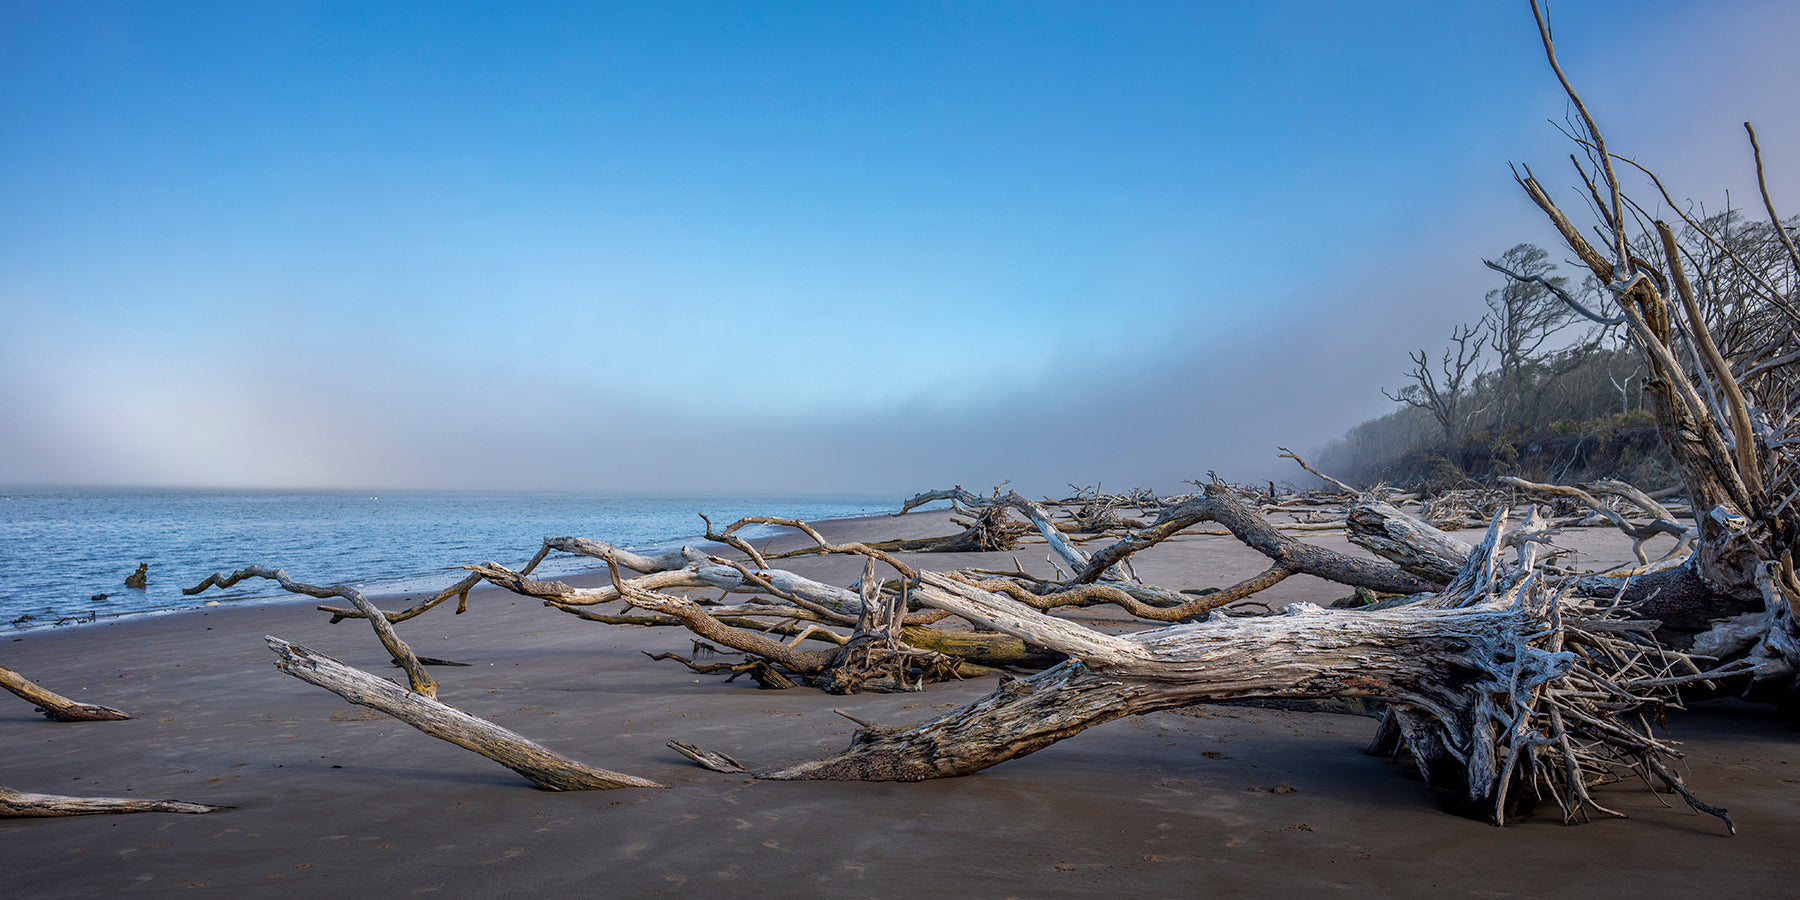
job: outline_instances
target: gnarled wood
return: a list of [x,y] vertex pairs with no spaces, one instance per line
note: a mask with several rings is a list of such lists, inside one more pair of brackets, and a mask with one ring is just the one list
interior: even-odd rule
[[[1581,488],[1531,482],[1515,476],[1500,476],[1498,481],[1518,488],[1528,494],[1540,497],[1562,497],[1577,500],[1633,539],[1632,551],[1641,565],[1649,564],[1650,560],[1642,548],[1647,541],[1659,535],[1669,535],[1677,540],[1674,546],[1662,558],[1672,559],[1687,548],[1698,534],[1698,529],[1682,525],[1667,518],[1659,518],[1647,523],[1631,522],[1594,496]],[[1628,497],[1632,495],[1614,486],[1613,492]],[[1649,501],[1651,505],[1660,508],[1660,504]]]
[[1078,583],[1093,583],[1101,573],[1131,556],[1199,522],[1210,521],[1225,526],[1235,537],[1290,572],[1312,575],[1349,586],[1388,593],[1407,594],[1429,591],[1438,585],[1402,570],[1399,566],[1346,555],[1297,540],[1274,527],[1232,494],[1230,487],[1217,483],[1207,486],[1203,494],[1164,512],[1156,526],[1119,541],[1094,555],[1073,580]]
[[1473,549],[1470,544],[1402,511],[1388,503],[1371,501],[1354,504],[1349,512],[1347,534],[1350,541],[1396,563],[1403,571],[1437,585],[1449,584]]
[[349,600],[369,623],[392,658],[406,673],[413,691],[428,698],[436,695],[437,683],[420,662],[411,647],[399,638],[389,619],[358,591],[348,586],[323,587],[293,581],[283,570],[252,565],[225,575],[215,572],[193,588],[183,589],[184,596],[197,594],[214,585],[226,590],[246,578],[254,577],[275,580],[284,590],[318,598],[337,597]]
[[1337,613],[1298,603],[1282,617],[1213,620],[1129,635],[1104,635],[938,573],[924,573],[918,595],[926,603],[1069,655],[1071,660],[1024,681],[1010,681],[971,705],[909,729],[865,728],[842,753],[759,775],[776,780],[915,780],[971,774],[1120,717],[1212,701],[1247,698],[1373,697],[1408,710],[1409,743],[1430,777],[1454,768],[1461,800],[1502,824],[1527,790],[1554,797],[1569,819],[1588,809],[1605,812],[1586,788],[1630,770],[1659,779],[1731,826],[1725,814],[1691,797],[1663,761],[1675,752],[1634,723],[1633,711],[1664,702],[1669,686],[1707,676],[1680,655],[1664,653],[1607,624],[1606,612],[1546,588],[1537,575],[1516,570],[1506,577],[1492,560],[1503,546],[1498,515],[1487,539],[1456,582],[1465,593],[1427,604],[1375,612]]

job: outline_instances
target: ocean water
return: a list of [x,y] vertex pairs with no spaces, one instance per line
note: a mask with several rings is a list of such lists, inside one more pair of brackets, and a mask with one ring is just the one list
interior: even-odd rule
[[[353,584],[366,593],[434,591],[454,583],[465,573],[457,566],[489,560],[516,567],[536,553],[544,537],[568,535],[598,539],[636,550],[664,549],[704,533],[703,512],[720,528],[746,515],[770,515],[816,520],[894,512],[900,505],[896,498],[627,498],[556,493],[388,493],[118,489],[0,489],[0,631],[64,626],[199,606],[212,599],[225,604],[290,597],[266,579],[249,579],[230,590],[185,597],[179,592],[213,573],[258,564],[281,568],[298,581],[316,584]],[[597,568],[597,561],[557,552],[541,564],[536,574],[553,576]],[[147,589],[134,590],[123,583],[141,562],[149,564]],[[744,529],[747,538],[770,532]]]

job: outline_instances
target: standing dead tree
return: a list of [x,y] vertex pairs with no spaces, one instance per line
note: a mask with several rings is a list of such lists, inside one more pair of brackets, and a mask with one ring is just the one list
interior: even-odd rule
[[[1794,569],[1795,544],[1800,538],[1800,401],[1793,390],[1800,365],[1800,305],[1792,294],[1800,277],[1800,259],[1767,191],[1754,130],[1746,123],[1771,230],[1787,251],[1780,276],[1755,269],[1731,252],[1728,244],[1684,212],[1650,170],[1610,151],[1594,118],[1560,67],[1548,22],[1534,0],[1532,4],[1546,56],[1578,116],[1580,132],[1572,135],[1588,160],[1573,159],[1595,205],[1602,250],[1568,217],[1528,167],[1515,178],[1580,260],[1612,296],[1650,372],[1645,384],[1658,431],[1674,460],[1696,515],[1695,549],[1687,565],[1639,578],[1636,591],[1661,595],[1638,608],[1647,619],[1667,613],[1705,623],[1688,638],[1718,656],[1748,655],[1758,663],[1746,689],[1753,695],[1784,699],[1792,697],[1800,660],[1795,618],[1800,592]],[[1618,172],[1622,163],[1645,175],[1667,209],[1687,225],[1686,247],[1672,227],[1630,196]],[[1687,275],[1699,255],[1710,249],[1710,267],[1734,269],[1735,278],[1715,278],[1713,283],[1736,285],[1736,297],[1701,296]],[[1712,333],[1727,311],[1737,334],[1750,329],[1762,339],[1753,347],[1745,341],[1722,348]]]
[[1382,391],[1389,399],[1428,411],[1442,428],[1446,445],[1453,446],[1459,442],[1471,416],[1471,411],[1465,408],[1473,378],[1480,373],[1477,367],[1484,346],[1481,331],[1486,324],[1486,318],[1474,325],[1462,325],[1452,330],[1450,346],[1446,348],[1439,365],[1441,376],[1431,365],[1424,349],[1409,355],[1414,367],[1404,374],[1412,381],[1392,394]]

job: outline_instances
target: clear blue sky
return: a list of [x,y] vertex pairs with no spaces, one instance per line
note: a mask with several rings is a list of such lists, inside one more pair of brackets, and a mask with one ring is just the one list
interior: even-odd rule
[[[0,3],[0,407],[0,482],[797,491],[898,490],[1013,478],[1051,490],[1070,480],[1171,485],[1210,469],[1255,478],[1278,443],[1313,444],[1382,409],[1409,347],[1435,341],[1493,285],[1475,257],[1550,237],[1508,180],[1509,160],[1554,170],[1567,149],[1544,120],[1565,114],[1524,4],[622,4]],[[1670,172],[1698,200],[1749,199],[1739,121],[1756,119],[1791,211],[1800,211],[1792,43],[1800,18],[1789,3],[1563,3],[1552,6],[1566,63],[1622,150]]]

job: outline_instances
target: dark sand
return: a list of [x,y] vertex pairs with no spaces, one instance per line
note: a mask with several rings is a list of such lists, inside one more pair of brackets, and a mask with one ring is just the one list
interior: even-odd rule
[[[260,637],[273,633],[371,670],[395,674],[364,622],[331,624],[308,603],[233,607],[0,638],[0,661],[68,696],[134,712],[132,722],[51,724],[18,700],[0,694],[0,785],[35,792],[182,799],[237,807],[205,816],[156,814],[0,821],[8,898],[203,891],[238,896],[514,896],[571,895],[1040,897],[1351,893],[1507,896],[1655,894],[1789,896],[1792,880],[1778,864],[1800,829],[1800,765],[1789,765],[1798,736],[1773,708],[1711,703],[1674,716],[1669,733],[1685,743],[1691,786],[1733,814],[1741,834],[1627,783],[1598,795],[1632,817],[1566,828],[1550,816],[1499,829],[1450,814],[1409,769],[1361,754],[1375,721],[1361,717],[1222,706],[1122,720],[970,777],[913,784],[764,783],[698,770],[663,745],[679,738],[762,767],[840,749],[855,726],[831,709],[885,724],[910,723],[985,694],[992,680],[930,687],[926,693],[835,697],[807,689],[773,693],[646,659],[638,650],[689,650],[686,632],[604,627],[487,590],[458,618],[446,607],[399,627],[420,654],[475,664],[434,670],[443,700],[583,761],[665,782],[667,789],[572,793],[541,792],[507,769],[276,672]],[[1197,537],[1154,550],[1137,564],[1145,579],[1176,587],[1222,585],[1263,568],[1261,559],[1229,539]],[[940,516],[832,524],[841,537],[948,532]],[[1270,600],[1327,602],[1345,590],[1298,577],[1270,591]],[[860,567],[853,561],[801,558],[790,567],[847,584]],[[1594,530],[1574,535],[1598,564],[1627,545]],[[1042,545],[1013,554],[1030,569],[1044,570]],[[292,573],[319,581],[373,573]],[[970,557],[936,556],[933,568],[966,564]],[[1341,548],[1342,538],[1305,536]]]

